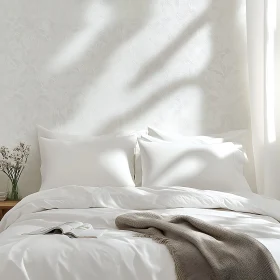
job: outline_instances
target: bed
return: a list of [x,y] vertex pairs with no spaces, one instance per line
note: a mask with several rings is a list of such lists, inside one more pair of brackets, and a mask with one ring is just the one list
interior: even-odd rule
[[[200,136],[196,137],[186,137],[176,136],[149,129],[149,134],[139,137],[139,133],[126,133],[96,137],[84,137],[55,133],[42,128],[38,129],[40,147],[42,184],[40,191],[26,197],[4,216],[0,224],[0,271],[1,279],[16,280],[43,280],[47,279],[68,280],[106,279],[123,280],[177,280],[175,262],[166,246],[158,243],[149,238],[144,238],[128,230],[119,230],[116,225],[116,218],[127,213],[151,212],[166,217],[180,216],[185,215],[199,219],[213,225],[221,226],[233,232],[244,233],[259,241],[271,257],[278,272],[280,265],[280,201],[263,197],[252,192],[243,173],[243,167],[246,161],[245,153],[229,138]],[[74,221],[91,224],[98,238],[81,238],[73,239],[63,235],[27,235],[39,229]]]
[[[164,245],[160,245],[149,239],[137,237],[131,232],[118,230],[115,225],[115,218],[121,214],[136,211],[152,211],[164,215],[190,215],[201,219],[213,224],[217,224],[236,231],[246,233],[254,237],[268,248],[278,265],[280,265],[280,224],[276,221],[280,219],[280,202],[259,196],[255,194],[239,195],[222,192],[200,190],[178,187],[121,188],[107,187],[98,188],[77,186],[65,186],[58,189],[43,191],[29,196],[24,199],[4,217],[0,225],[0,274],[3,279],[21,280],[26,279],[32,280],[57,279],[118,279],[122,280],[141,279],[152,279],[171,280],[176,279],[173,261],[168,251]],[[31,231],[57,223],[76,220],[92,224],[96,231],[98,239],[71,239],[64,235],[52,236],[28,236],[23,234]]]

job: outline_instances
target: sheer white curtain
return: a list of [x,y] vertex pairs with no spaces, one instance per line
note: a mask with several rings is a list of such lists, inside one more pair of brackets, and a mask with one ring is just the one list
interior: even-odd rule
[[259,193],[275,198],[280,199],[280,0],[247,0],[247,36],[250,91],[251,125],[253,141],[253,146],[255,161],[257,188]]

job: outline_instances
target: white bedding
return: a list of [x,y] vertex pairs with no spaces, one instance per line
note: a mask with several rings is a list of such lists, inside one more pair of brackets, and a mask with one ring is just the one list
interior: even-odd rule
[[[105,187],[99,188],[70,186],[66,186],[53,190],[43,191],[29,196],[24,199],[4,217],[0,225],[0,271],[1,279],[21,280],[25,279],[36,280],[58,279],[77,280],[98,279],[131,280],[135,279],[144,280],[175,280],[174,264],[168,251],[164,245],[160,245],[149,239],[133,237],[133,233],[117,230],[114,223],[115,217],[123,213],[140,210],[151,210],[162,215],[177,214],[187,214],[204,220],[214,224],[219,224],[231,229],[246,233],[256,238],[268,248],[280,267],[280,223],[280,202],[253,194],[237,195],[212,191],[205,191],[179,187],[121,188]],[[70,221],[80,221],[93,224],[99,239],[71,239],[65,236],[28,236],[23,234],[40,228]],[[214,209],[223,208],[229,210]]]

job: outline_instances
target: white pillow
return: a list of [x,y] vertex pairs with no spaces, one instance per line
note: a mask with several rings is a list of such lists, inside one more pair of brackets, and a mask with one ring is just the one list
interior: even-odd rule
[[247,160],[244,166],[244,174],[250,186],[254,189],[256,189],[255,172],[253,151],[252,144],[251,134],[249,130],[236,130],[218,134],[210,135],[212,136],[185,136],[171,132],[164,131],[154,128],[148,127],[148,133],[149,135],[158,139],[166,141],[189,140],[191,139],[201,141],[207,143],[213,144],[214,143],[231,142],[233,143],[246,154]]
[[151,142],[140,139],[139,142],[141,152],[142,170],[142,186],[149,186],[153,185],[160,186],[182,186],[195,188],[221,191],[228,192],[239,192],[250,191],[250,188],[243,174],[243,167],[245,159],[244,154],[232,143],[209,144],[197,143],[185,143],[181,141],[173,142]]
[[[172,134],[168,134],[152,128],[148,127],[148,135],[142,135],[140,139],[145,140],[151,142],[181,142],[187,144],[196,144],[194,143],[209,144],[222,143],[224,142],[224,138],[220,137],[216,138],[217,137],[203,136],[184,136],[177,134],[178,135]],[[136,170],[136,177],[140,178],[141,177],[142,179],[142,168]],[[240,150],[242,147],[242,145],[238,144],[236,145]],[[141,154],[138,160],[139,160],[140,164],[141,164]],[[245,158],[247,159],[247,155],[244,153]],[[137,180],[141,182],[141,181],[139,179]]]
[[70,141],[54,139],[39,138],[39,142],[41,157],[41,167],[42,183],[41,190],[55,188],[67,185],[101,186],[107,186],[122,187],[135,186],[133,179],[134,169],[134,151],[137,139],[136,136],[123,136],[125,137],[103,138],[94,138],[83,140]]
[[166,141],[188,140],[193,140],[195,139],[204,143],[212,144],[217,143],[229,142],[233,142],[238,145],[243,146],[243,141],[242,141],[247,132],[246,130],[241,130],[231,131],[224,133],[208,136],[186,136],[182,135],[172,132],[168,132],[157,129],[150,127],[148,127],[148,135],[149,135],[155,138]]
[[171,138],[168,139],[170,140],[166,140],[161,138],[148,135],[142,135],[140,138],[140,139],[145,140],[149,142],[169,142],[167,143],[174,142],[179,142],[187,144],[187,143],[196,144],[209,144],[209,145],[213,144],[222,143],[223,142],[221,138],[214,138],[206,136],[201,136],[187,137],[183,137],[176,139],[171,140]]
[[[147,135],[148,131],[144,130],[126,131],[96,136],[92,136],[69,134],[50,130],[43,127],[39,125],[37,125],[37,129],[38,137],[48,138],[49,139],[70,140],[85,140],[89,138],[89,137],[93,138],[112,138],[118,136],[122,136],[137,135],[135,136],[140,137],[143,135]],[[135,181],[136,186],[141,186],[142,174],[141,168],[140,149],[137,141],[137,143],[135,147],[134,172],[133,176]]]
[[118,136],[123,136],[136,135],[139,137],[142,135],[147,134],[147,130],[129,131],[124,131],[113,133],[102,135],[88,135],[70,134],[57,131],[50,130],[43,127],[39,125],[37,125],[37,131],[38,137],[48,138],[49,139],[69,140],[85,140],[89,138],[110,138]]

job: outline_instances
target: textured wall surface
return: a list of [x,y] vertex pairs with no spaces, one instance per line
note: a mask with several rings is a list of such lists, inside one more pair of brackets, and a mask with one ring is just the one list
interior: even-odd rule
[[[33,146],[29,164],[20,181],[21,192],[24,196],[37,190],[40,185],[39,158],[35,127],[36,123],[64,131],[87,134],[99,134],[126,129],[143,128],[147,125],[170,129],[187,134],[198,134],[215,133],[248,127],[248,98],[246,65],[245,0],[152,0],[47,0],[31,0],[27,2],[19,0],[0,1],[0,143],[12,147],[22,139]],[[0,190],[7,186],[7,179],[0,175]]]

